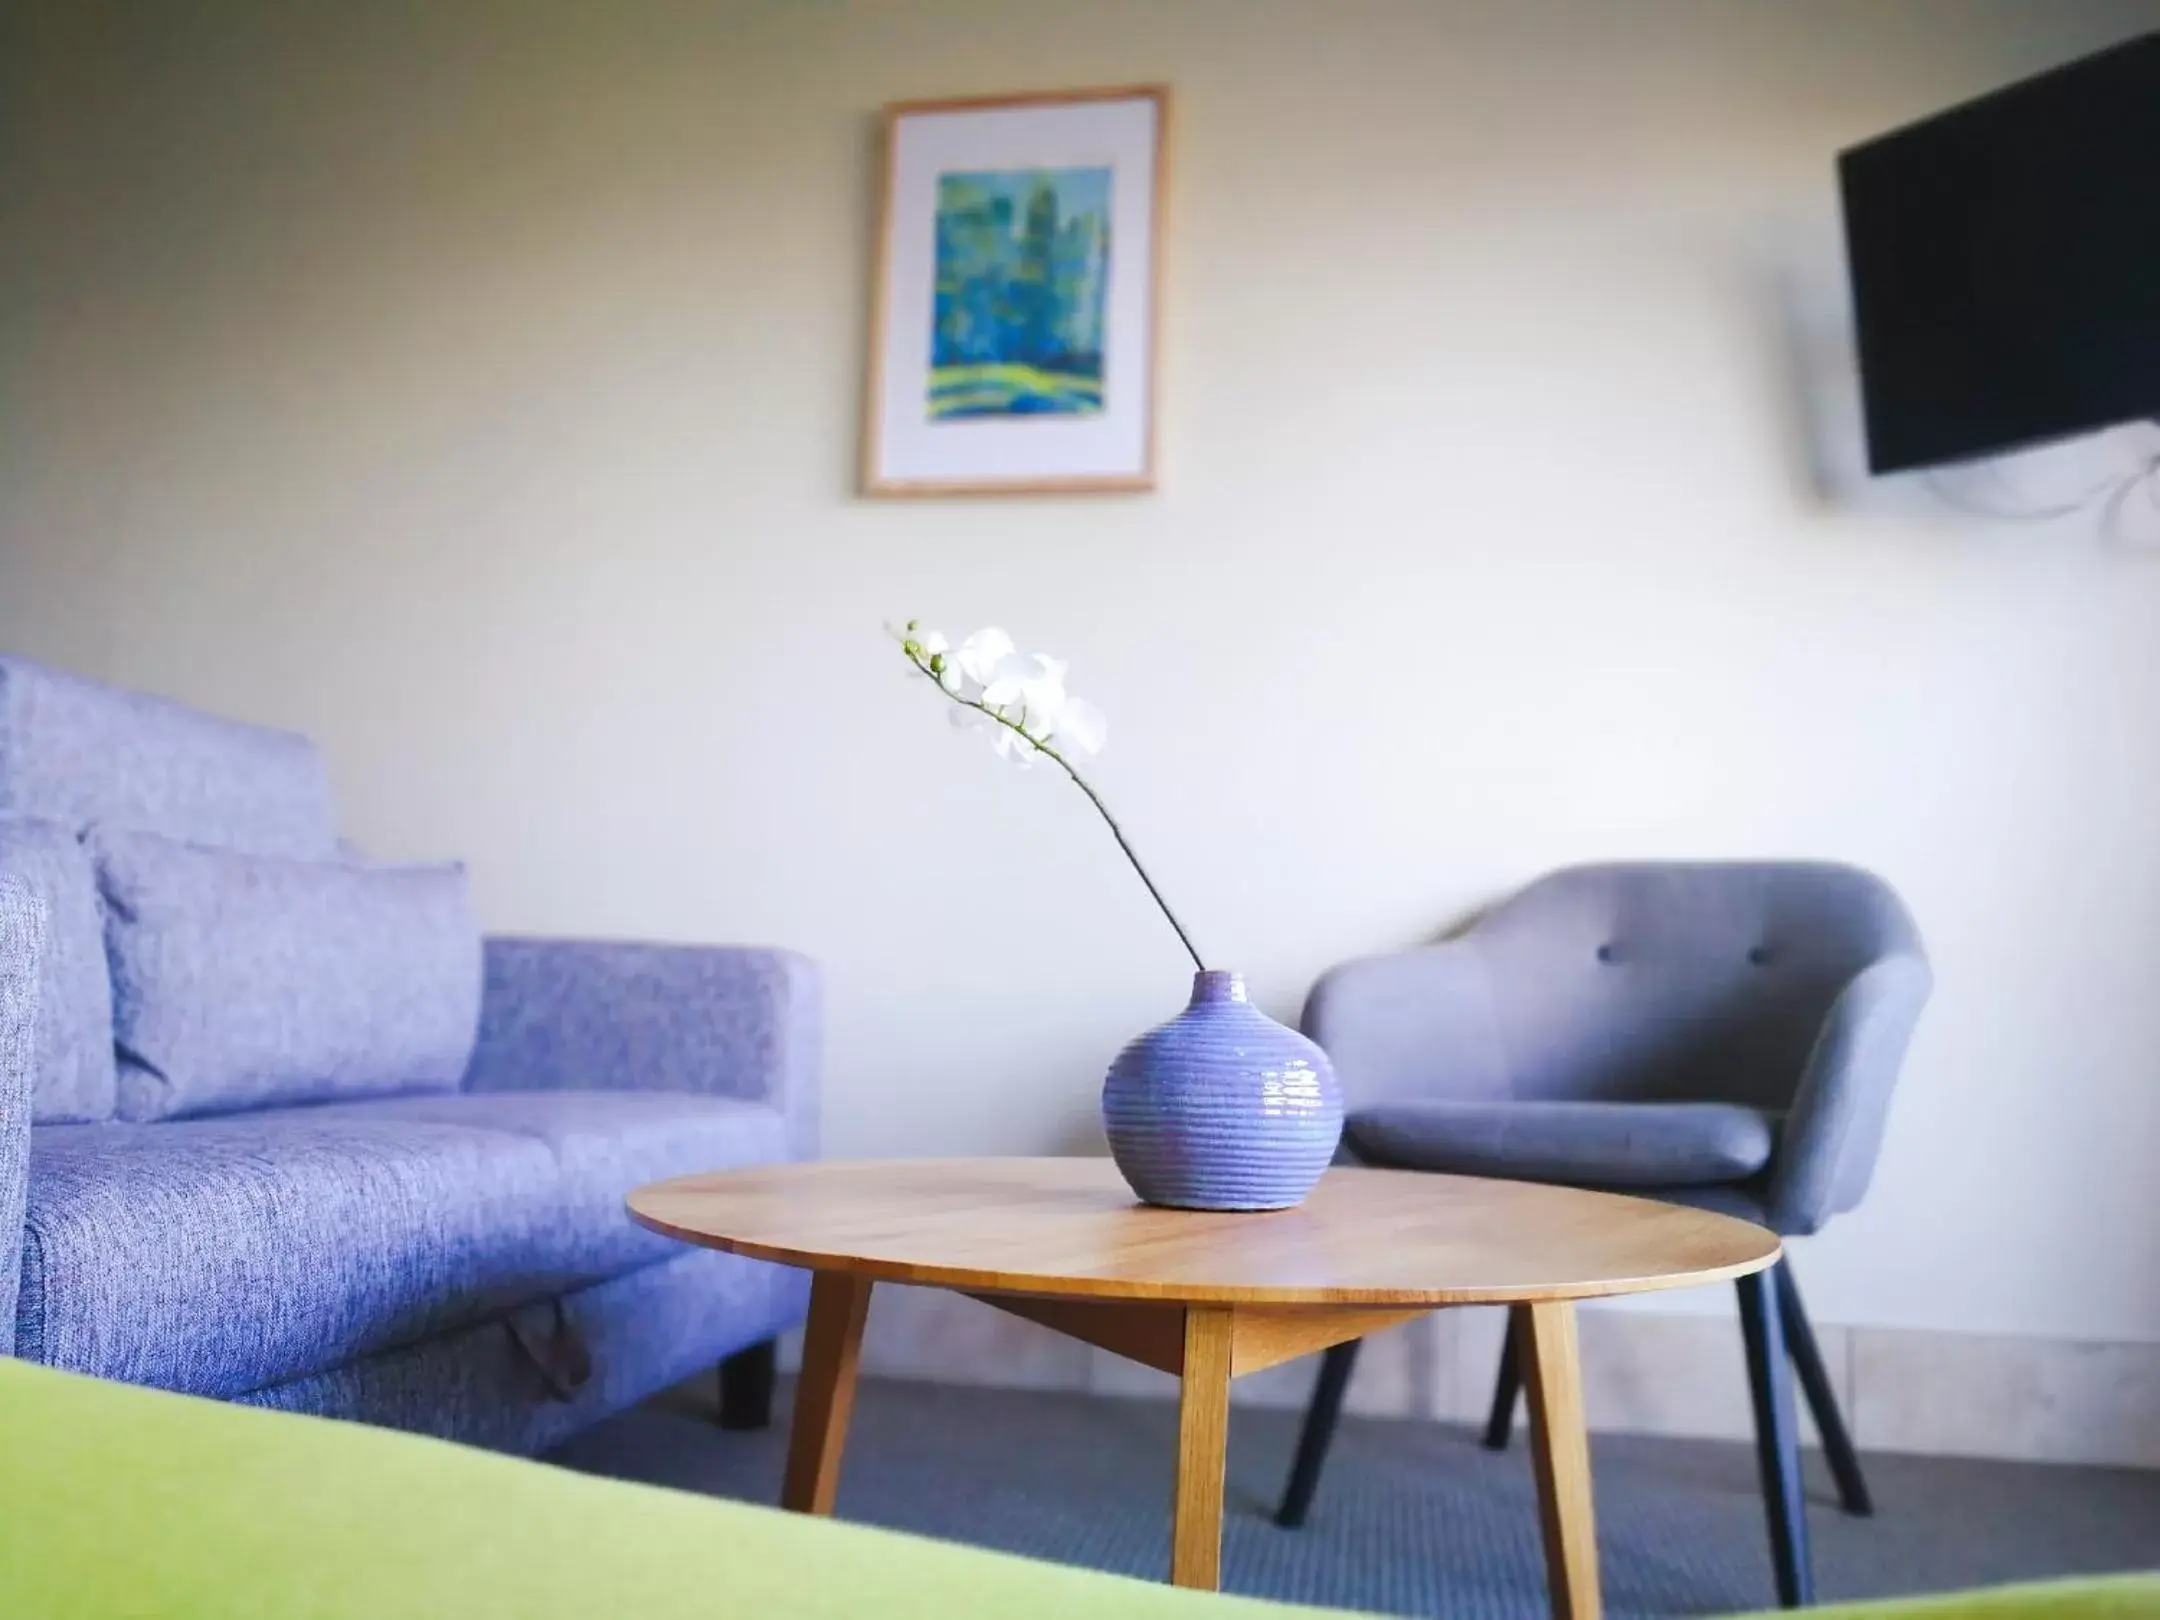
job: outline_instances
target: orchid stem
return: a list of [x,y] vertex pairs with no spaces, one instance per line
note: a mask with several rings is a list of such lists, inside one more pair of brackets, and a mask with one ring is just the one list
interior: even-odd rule
[[966,698],[948,688],[924,659],[911,651],[907,654],[914,667],[954,704],[983,715],[1021,737],[1033,749],[1056,763],[1083,793],[1109,829],[1120,848],[1198,971],[1206,971],[1205,963],[1100,795],[1065,757],[1047,743],[1028,734],[1024,727],[977,699]]

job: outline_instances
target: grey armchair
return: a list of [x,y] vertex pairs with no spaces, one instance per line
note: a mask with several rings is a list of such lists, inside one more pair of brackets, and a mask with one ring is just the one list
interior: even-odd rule
[[[1347,1094],[1346,1146],[1373,1165],[1589,1186],[1717,1209],[1798,1237],[1860,1203],[1873,1173],[1894,1083],[1932,979],[1915,927],[1897,895],[1877,877],[1851,867],[1810,863],[1650,863],[1573,867],[1541,878],[1444,945],[1348,963],[1325,974],[1308,998],[1303,1028],[1329,1052]],[[1779,1600],[1790,1607],[1812,1599],[1789,1360],[1798,1373],[1847,1512],[1870,1513],[1871,1502],[1787,1260],[1737,1284]],[[1294,1528],[1307,1513],[1357,1351],[1355,1340],[1327,1352],[1276,1521]],[[1486,1444],[1505,1447],[1521,1383],[1512,1339],[1504,1351]]]

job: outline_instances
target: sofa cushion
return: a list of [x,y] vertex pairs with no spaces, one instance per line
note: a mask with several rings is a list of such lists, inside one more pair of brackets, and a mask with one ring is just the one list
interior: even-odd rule
[[217,847],[306,858],[328,858],[335,850],[335,827],[326,771],[314,744],[295,734],[222,720],[161,699],[111,688],[16,658],[0,657],[0,812],[48,817],[80,833],[94,823],[161,834]]
[[479,1022],[481,937],[459,867],[361,867],[343,862],[303,862],[206,849],[156,837],[99,831],[93,835],[113,987],[114,1035],[120,1051],[118,1110],[123,1119],[142,1121],[310,1100],[457,1086],[469,1061]]
[[32,1118],[38,1123],[99,1120],[111,1117],[116,1102],[112,1010],[98,899],[91,858],[73,833],[61,825],[41,819],[0,815],[0,871],[19,877],[46,904],[47,934],[39,985],[40,1009],[35,1040]]
[[652,1179],[785,1157],[785,1121],[776,1108],[686,1093],[552,1093],[376,1099],[181,1122],[37,1127],[33,1132],[17,1354],[74,1370],[210,1395],[235,1396],[488,1318],[678,1253],[679,1246],[633,1225],[621,1206],[630,1189]]
[[539,1144],[558,1169],[545,1214],[554,1263],[578,1279],[603,1277],[682,1252],[680,1243],[640,1227],[624,1211],[628,1192],[648,1182],[707,1169],[784,1161],[788,1156],[784,1114],[773,1106],[698,1093],[571,1090],[401,1097],[312,1108],[307,1113],[321,1120],[390,1121],[487,1131]]
[[1361,1159],[1386,1166],[1620,1189],[1697,1186],[1742,1180],[1765,1168],[1776,1138],[1771,1115],[1744,1106],[1689,1102],[1622,1103],[1502,1100],[1431,1101],[1383,1105],[1352,1112],[1346,1121],[1345,1136]]

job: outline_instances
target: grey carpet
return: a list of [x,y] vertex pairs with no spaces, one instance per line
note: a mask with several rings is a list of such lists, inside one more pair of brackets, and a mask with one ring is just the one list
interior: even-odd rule
[[[1223,1570],[1225,1588],[1259,1596],[1408,1615],[1541,1620],[1547,1615],[1532,1482],[1523,1447],[1490,1455],[1463,1429],[1418,1422],[1345,1419],[1307,1528],[1285,1533],[1267,1520],[1295,1438],[1295,1413],[1238,1409],[1232,1421]],[[1176,1410],[1167,1402],[866,1381],[855,1412],[838,1509],[844,1518],[1153,1579],[1167,1567],[1167,1508]],[[1844,1517],[1811,1456],[1811,1517],[1819,1595],[1824,1601],[2160,1565],[2160,1473],[1879,1455],[1865,1459],[1879,1508],[1872,1521]],[[1730,1612],[1774,1601],[1751,1448],[1733,1443],[1599,1435],[1593,1448],[1607,1612],[1616,1617]],[[704,1407],[678,1395],[625,1414],[574,1439],[554,1460],[582,1470],[754,1501],[775,1499],[786,1425],[751,1435],[719,1432]]]

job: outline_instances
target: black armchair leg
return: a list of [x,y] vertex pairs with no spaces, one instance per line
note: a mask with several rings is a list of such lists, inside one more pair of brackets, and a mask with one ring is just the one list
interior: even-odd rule
[[1789,1258],[1774,1267],[1775,1290],[1790,1355],[1814,1421],[1845,1512],[1855,1516],[1871,1516],[1874,1510],[1870,1493],[1841,1414],[1797,1286]]
[[1514,1312],[1508,1314],[1509,1327],[1504,1334],[1493,1399],[1482,1443],[1487,1450],[1504,1451],[1509,1446],[1513,1417],[1522,1392],[1522,1374],[1519,1349],[1513,1329]]
[[1313,1394],[1304,1419],[1290,1475],[1274,1518],[1277,1526],[1295,1529],[1304,1524],[1330,1445],[1361,1341],[1353,1339],[1333,1346],[1325,1352]]
[[1755,1420],[1758,1458],[1779,1600],[1784,1608],[1803,1606],[1813,1602],[1811,1568],[1799,1456],[1797,1418],[1778,1294],[1770,1271],[1739,1278],[1737,1285]]
[[719,1366],[719,1427],[728,1430],[758,1430],[770,1426],[776,1370],[776,1342],[770,1339],[750,1346],[722,1360]]

